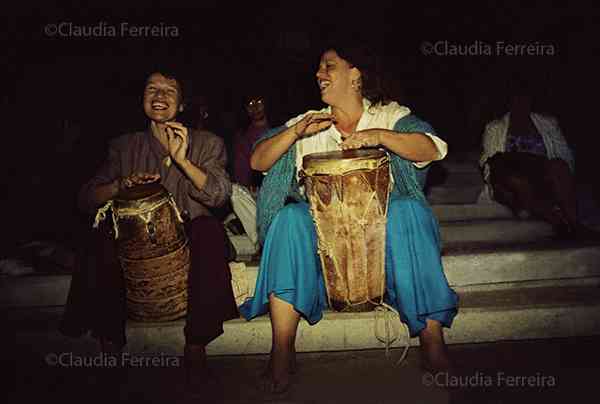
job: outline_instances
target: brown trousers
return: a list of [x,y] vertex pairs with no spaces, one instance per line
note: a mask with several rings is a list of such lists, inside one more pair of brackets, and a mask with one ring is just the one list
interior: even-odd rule
[[[78,264],[73,276],[66,307],[59,330],[65,335],[77,337],[91,330],[93,336],[111,341],[121,346],[126,344],[125,326],[127,318],[124,277],[117,257],[116,244],[106,229],[92,230],[86,235],[78,256]],[[206,345],[223,333],[223,321],[239,317],[231,285],[231,275],[227,261],[228,247],[226,236],[222,223],[214,217],[201,216],[186,224],[186,230],[189,240],[191,252],[187,317],[184,332],[186,343]]]

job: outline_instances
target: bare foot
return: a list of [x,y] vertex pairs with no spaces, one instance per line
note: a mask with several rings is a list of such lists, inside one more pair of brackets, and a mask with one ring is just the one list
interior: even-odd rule
[[422,362],[422,366],[424,370],[431,372],[441,372],[450,370],[451,364],[448,354],[447,349],[445,345],[435,344],[426,344],[421,346]]
[[451,367],[451,363],[448,354],[447,346],[444,341],[441,325],[438,321],[428,319],[426,328],[419,334],[422,359],[422,366],[425,370],[433,372],[448,371]]
[[[273,373],[272,359],[273,353],[271,352],[269,359],[265,368],[260,375],[261,378],[271,378]],[[293,375],[297,373],[297,366],[296,353],[292,351],[289,363],[289,375]]]
[[263,390],[268,393],[277,394],[282,394],[286,392],[289,387],[291,380],[291,375],[296,373],[296,364],[295,351],[280,350],[276,348],[274,348],[271,353],[266,369],[262,374],[263,380]]

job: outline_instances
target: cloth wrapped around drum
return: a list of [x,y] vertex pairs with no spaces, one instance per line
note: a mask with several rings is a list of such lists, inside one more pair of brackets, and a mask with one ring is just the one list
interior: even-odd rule
[[383,303],[385,288],[385,250],[387,214],[390,185],[389,157],[384,151],[373,149],[349,150],[310,154],[303,157],[303,169],[299,175],[304,182],[318,238],[318,250],[330,306],[336,311],[368,311]]
[[118,255],[123,271],[125,282],[128,317],[133,320],[147,322],[169,321],[185,316],[187,311],[188,275],[190,264],[190,251],[182,219],[173,198],[161,184],[156,182],[137,186],[123,191],[98,211],[95,226],[106,216],[107,210],[111,210]]

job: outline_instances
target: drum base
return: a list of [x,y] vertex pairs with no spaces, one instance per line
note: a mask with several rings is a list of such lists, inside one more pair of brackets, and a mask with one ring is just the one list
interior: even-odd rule
[[335,311],[340,312],[367,312],[372,311],[380,304],[374,303],[384,300],[380,298],[375,298],[372,302],[368,302],[352,305],[347,304],[349,303],[332,300],[331,302],[331,306]]

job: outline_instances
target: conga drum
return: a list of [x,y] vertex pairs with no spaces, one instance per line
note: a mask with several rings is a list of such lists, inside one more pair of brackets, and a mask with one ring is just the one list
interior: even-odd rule
[[337,311],[368,311],[382,303],[385,290],[385,246],[387,213],[390,184],[389,157],[384,151],[373,149],[350,150],[311,154],[304,157],[301,174],[305,187],[318,238],[318,251],[330,306]]
[[146,322],[156,322],[173,320],[184,316],[187,310],[188,274],[190,263],[190,251],[182,220],[173,198],[160,183],[151,183],[134,187],[121,192],[112,200],[113,219],[118,255],[124,274],[125,282],[128,317],[134,320]]

